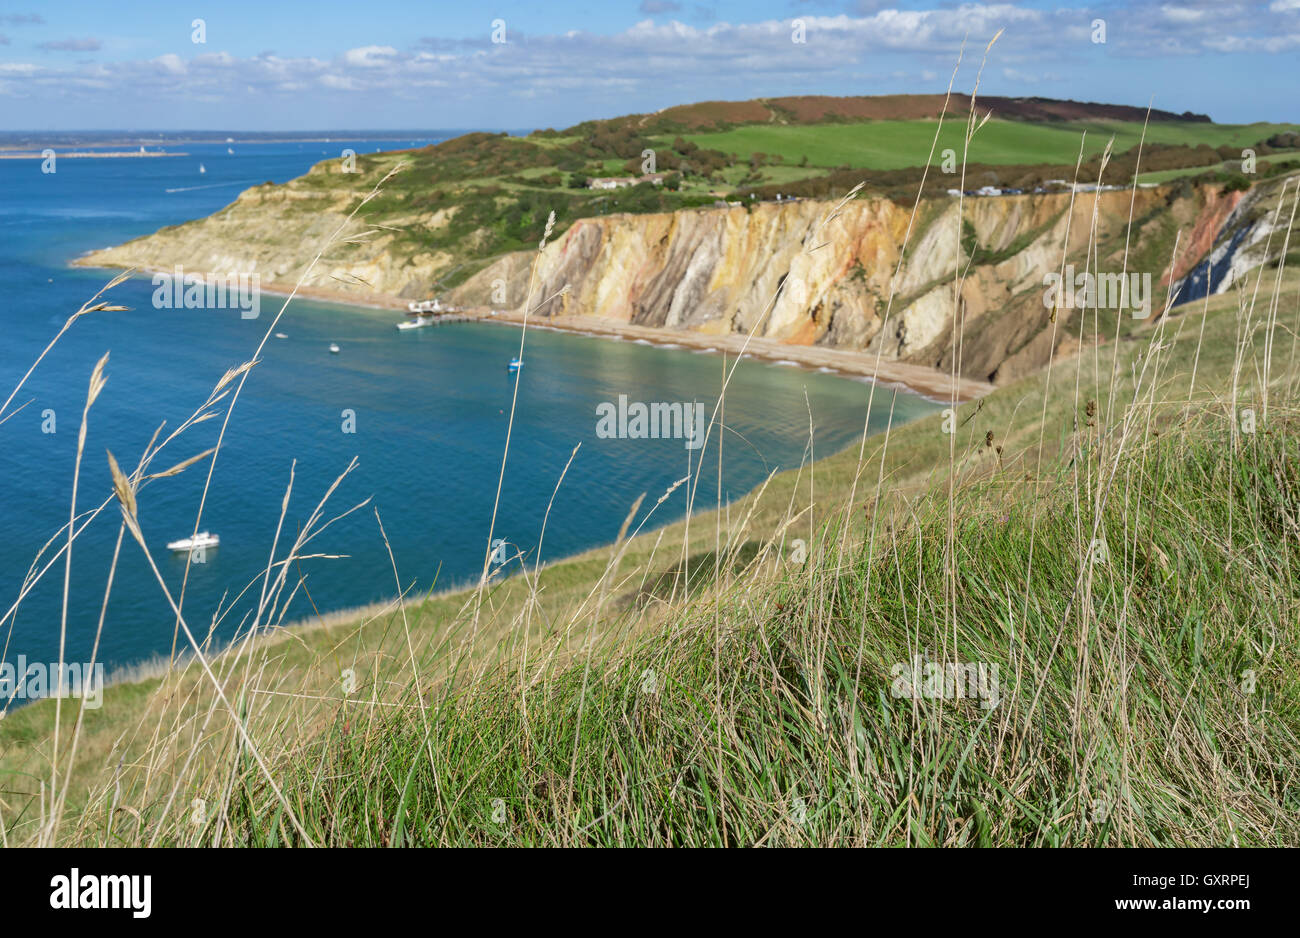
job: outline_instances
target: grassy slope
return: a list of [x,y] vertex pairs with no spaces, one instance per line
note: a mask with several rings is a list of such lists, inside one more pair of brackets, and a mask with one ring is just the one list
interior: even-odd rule
[[[1139,405],[1124,443],[1083,426],[1085,400],[1098,399],[1105,428],[1112,354],[1119,352],[1119,401],[1128,401],[1149,335],[1056,364],[1045,408],[1041,373],[961,409],[955,439],[933,417],[893,431],[882,466],[886,482],[870,534],[860,518],[875,499],[881,437],[870,441],[860,474],[856,448],[780,476],[741,503],[541,570],[536,595],[519,575],[489,591],[475,621],[473,595],[445,596],[367,617],[278,635],[217,659],[216,670],[313,842],[714,843],[838,842],[899,843],[1283,843],[1296,841],[1296,643],[1294,436],[1265,431],[1233,452],[1224,427],[1238,328],[1234,296],[1215,299],[1199,345],[1200,310],[1188,305],[1166,328],[1153,400],[1164,443],[1154,443]],[[177,677],[109,690],[104,710],[89,713],[62,836],[78,842],[278,842],[295,839],[282,806],[193,667]],[[997,662],[1009,679],[1004,708],[892,699],[888,666],[925,647],[942,660]],[[50,702],[23,708],[0,725],[4,827],[13,841],[29,836],[48,759]],[[1099,472],[1118,468],[1101,516],[1113,562],[1074,590]],[[1294,349],[1283,340],[1275,351],[1274,428],[1294,395]],[[810,541],[813,562],[774,574],[770,563],[797,535]],[[853,519],[846,541],[817,535],[847,507]],[[949,443],[955,446],[954,535],[947,537]],[[1258,673],[1258,696],[1236,689],[1246,669]],[[1184,407],[1192,364],[1199,370],[1194,406]],[[357,691],[345,700],[339,677],[352,667]],[[682,555],[691,557],[691,580],[674,574]],[[982,442],[989,431],[1003,451],[999,460]],[[1259,348],[1240,376],[1251,385]],[[1032,550],[1032,589],[1023,588]]]
[[[1209,167],[1187,167],[1139,174],[1139,183],[1162,183],[1188,176],[1193,176],[1208,172],[1216,172],[1224,174],[1241,174],[1241,160],[1226,161]],[[1262,171],[1268,164],[1280,163],[1296,159],[1300,154],[1300,150],[1280,150],[1260,159],[1257,164]]]
[[[934,136],[934,121],[879,121],[850,124],[778,125],[748,125],[721,132],[690,134],[688,138],[700,146],[747,157],[756,151],[780,156],[789,164],[807,156],[809,164],[822,167],[845,165],[874,169],[896,169],[924,164]],[[1081,135],[1086,131],[1085,157],[1101,153],[1112,134],[1115,138],[1114,152],[1121,153],[1139,144],[1143,129],[1140,123],[1104,121],[1057,124],[1038,124],[990,119],[970,145],[970,162],[1006,165],[1043,163],[1073,164],[1079,154]],[[1276,133],[1298,129],[1296,125],[1263,124],[1241,125],[1190,123],[1154,123],[1147,127],[1146,144],[1247,146]],[[965,120],[946,121],[935,153],[951,147],[961,159]]]
[[[362,733],[343,716],[286,773],[314,841],[336,844],[685,845],[832,844],[997,845],[1294,843],[1300,796],[1295,767],[1294,537],[1282,536],[1300,506],[1294,436],[1264,436],[1235,458],[1218,431],[1193,439],[1140,448],[1140,464],[1124,478],[1138,512],[1110,502],[1101,533],[1124,551],[1075,593],[1068,588],[1081,566],[1077,522],[1065,486],[1036,503],[1005,501],[1006,517],[990,510],[1003,486],[961,497],[954,546],[962,556],[953,598],[959,613],[951,632],[939,626],[947,579],[937,546],[945,541],[942,503],[923,503],[907,536],[885,541],[878,551],[833,551],[763,596],[733,585],[714,603],[697,605],[627,655],[594,657],[561,673],[527,702],[511,674],[432,703],[425,725],[408,715],[383,714]],[[922,651],[936,659],[995,663],[1002,675],[998,707],[894,697],[887,674]],[[262,806],[266,788],[254,784],[234,806],[231,822],[236,844],[293,843]],[[1195,504],[1203,529],[1188,541],[1186,506]],[[1016,591],[1032,565],[1030,602],[1023,607]],[[1250,695],[1238,688],[1250,668],[1260,675]],[[1233,530],[1226,544],[1209,535]],[[1262,602],[1273,587],[1285,596]],[[1249,572],[1231,573],[1249,557]]]

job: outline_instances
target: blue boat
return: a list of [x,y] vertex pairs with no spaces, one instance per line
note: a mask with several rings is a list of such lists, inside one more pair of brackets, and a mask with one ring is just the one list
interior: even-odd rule
[[522,360],[519,358],[514,358],[509,362],[508,369],[509,372],[517,372],[520,368],[522,364]]

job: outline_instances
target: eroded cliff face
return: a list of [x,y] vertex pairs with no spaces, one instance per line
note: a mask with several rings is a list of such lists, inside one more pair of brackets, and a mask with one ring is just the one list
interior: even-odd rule
[[[912,209],[882,199],[860,198],[839,207],[827,202],[805,201],[654,215],[625,215],[579,220],[537,257],[532,304],[538,315],[585,314],[636,324],[711,333],[749,332],[785,343],[850,348],[950,370],[958,345],[963,376],[1006,381],[1044,364],[1051,350],[1050,310],[1044,303],[1044,275],[1059,269],[1067,239],[1070,258],[1081,266],[1091,237],[1104,246],[1122,236],[1131,207],[1135,221],[1170,211],[1162,190],[1077,194],[1072,208],[1069,194],[965,198],[923,204],[912,219]],[[459,302],[520,308],[528,290],[533,254],[502,257],[466,282],[453,294]],[[961,322],[960,344],[953,321]],[[1112,259],[1103,249],[1102,266]]]
[[1253,186],[1247,193],[1233,192],[1221,195],[1210,211],[1203,213],[1204,223],[1193,233],[1195,248],[1186,252],[1186,260],[1173,271],[1178,304],[1227,291],[1261,266],[1272,263],[1288,252],[1297,241],[1297,196],[1295,188],[1287,186],[1294,178],[1281,177]]
[[[1044,276],[1069,262],[1082,270],[1095,243],[1094,270],[1121,271],[1128,220],[1134,221],[1127,269],[1152,274],[1154,310],[1162,308],[1175,232],[1197,232],[1179,248],[1179,272],[1199,261],[1235,202],[1184,186],[1180,196],[1164,187],[1092,193],[949,198],[925,202],[916,210],[880,198],[860,197],[845,204],[803,201],[637,215],[613,215],[578,220],[541,251],[507,254],[489,262],[450,295],[459,304],[523,309],[536,262],[531,302],[537,316],[586,315],[639,325],[716,334],[748,333],[790,344],[833,346],[934,367],[970,378],[1006,382],[1038,368],[1067,337],[1072,310],[1061,310],[1055,324],[1044,301]],[[208,273],[257,272],[265,283],[294,284],[355,203],[355,195],[320,187],[261,185],[215,215],[82,258],[84,264]],[[389,215],[378,229],[363,217],[345,226],[343,240],[329,248],[303,284],[336,292],[340,299],[425,298],[462,257],[422,252],[390,231],[417,219]],[[424,227],[446,222],[450,209],[417,220]]]
[[[307,175],[280,186],[268,184],[245,190],[231,205],[208,217],[164,228],[153,234],[79,258],[76,263],[89,266],[126,267],[169,272],[178,264],[188,273],[257,273],[264,283],[295,285],[321,249],[325,250],[302,284],[339,293],[341,299],[367,300],[377,293],[398,297],[426,299],[435,280],[459,260],[444,252],[420,252],[393,231],[407,226],[436,227],[447,222],[451,211],[386,215],[377,229],[363,213],[349,222],[347,217],[360,200],[352,178],[326,169],[321,163]],[[338,178],[327,187],[305,184],[324,176]]]

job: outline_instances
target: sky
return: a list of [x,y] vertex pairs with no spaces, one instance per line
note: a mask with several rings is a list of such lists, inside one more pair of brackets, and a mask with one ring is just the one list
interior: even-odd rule
[[984,3],[805,0],[555,0],[516,2],[493,0],[273,0],[112,0],[0,0],[0,130],[109,130],[524,129],[569,126],[582,120],[654,111],[680,103],[806,94],[855,95],[944,92],[966,44],[953,89],[971,91],[988,41],[1003,28],[979,77],[982,94],[1063,98],[1206,113],[1218,122],[1300,121],[1300,0],[1197,0],[1082,4],[1068,0]]

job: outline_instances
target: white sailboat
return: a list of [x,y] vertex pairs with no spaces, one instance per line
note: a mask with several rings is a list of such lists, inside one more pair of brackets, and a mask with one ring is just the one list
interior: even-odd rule
[[205,174],[206,170],[203,164],[201,162],[199,168],[199,173],[201,174]]

